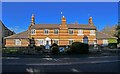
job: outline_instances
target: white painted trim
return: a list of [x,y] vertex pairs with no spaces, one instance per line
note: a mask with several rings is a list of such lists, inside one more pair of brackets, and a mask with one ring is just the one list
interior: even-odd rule
[[85,34],[76,34],[78,35],[82,35],[83,36]]
[[[74,30],[75,29],[68,29],[68,31],[69,35],[74,35]],[[72,30],[73,32],[73,34],[70,34],[69,31],[70,30]]]
[[92,35],[97,35],[95,34],[89,34]]
[[[49,35],[49,29],[44,29],[44,35]],[[48,34],[45,34],[45,30],[48,30]]]
[[[15,43],[16,46],[21,46],[21,41],[22,40],[18,39],[14,39]],[[18,44],[16,43],[17,41],[18,40],[20,41],[20,44]]]
[[[77,36],[78,35],[84,35],[83,32],[83,31],[84,30],[80,29],[79,28]],[[79,33],[79,31],[80,31],[80,32]]]
[[59,33],[59,29],[53,29],[55,30],[53,31],[58,30],[58,34],[55,34],[55,31],[54,34],[54,35],[58,35]]
[[[31,35],[35,35],[36,34],[36,29],[31,29],[30,34],[31,32]],[[32,30],[35,30],[35,33],[33,34],[32,34]]]
[[73,39],[67,39],[70,40],[75,40]]
[[90,30],[90,35],[96,35],[95,32],[95,30]]
[[[43,44],[42,44],[43,46],[45,42],[44,39],[34,39],[38,41],[41,40],[43,40]],[[42,45],[38,43],[37,43],[37,45]]]
[[52,39],[54,43],[54,40],[57,40],[58,42],[58,46],[59,44],[59,39]]

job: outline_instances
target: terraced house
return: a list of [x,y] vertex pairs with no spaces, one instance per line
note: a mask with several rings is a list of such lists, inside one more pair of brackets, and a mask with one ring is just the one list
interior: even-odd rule
[[5,38],[6,42],[5,46],[8,47],[27,47],[29,45],[37,45],[35,46],[45,45],[47,44],[52,45],[53,43],[57,43],[59,46],[70,45],[74,42],[78,41],[81,42],[91,44],[96,44],[101,42],[97,42],[96,31],[97,31],[96,28],[93,23],[92,18],[91,16],[88,20],[88,24],[77,24],[79,23],[69,24],[65,22],[67,21],[66,18],[63,16],[61,19],[61,23],[59,24],[35,24],[35,19],[34,15],[32,15],[31,20],[30,26],[29,26],[27,31],[17,34],[10,36],[9,36]]

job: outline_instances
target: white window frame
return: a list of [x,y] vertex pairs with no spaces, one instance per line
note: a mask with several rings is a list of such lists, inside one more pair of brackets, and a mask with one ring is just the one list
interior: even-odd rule
[[[39,46],[40,45],[44,45],[44,40],[45,39],[37,39],[38,41]],[[42,43],[39,43],[39,41],[43,41]]]
[[31,35],[35,35],[36,33],[36,29],[31,29]]
[[58,33],[56,35],[60,34],[59,33],[59,29],[54,29],[54,35],[56,30],[58,31]]
[[90,35],[95,35],[95,30],[90,30]]
[[[70,35],[72,35],[74,34],[74,30],[75,29],[68,29]],[[73,31],[73,33],[71,34],[70,34],[70,30]]]
[[74,40],[75,39],[68,39],[69,41],[69,45],[73,45],[71,44],[70,43],[71,40],[73,44]]
[[84,35],[83,32],[83,30],[78,30],[78,35]]
[[[45,35],[48,35],[49,33],[49,29],[44,29],[44,33]],[[46,34],[46,32],[45,31],[48,30],[48,33]]]
[[108,45],[108,40],[107,39],[103,39],[103,45]]
[[55,43],[55,41],[58,41],[58,46],[59,44],[59,39],[53,39],[53,43]]
[[15,45],[20,46],[21,46],[21,40],[19,39],[15,39]]

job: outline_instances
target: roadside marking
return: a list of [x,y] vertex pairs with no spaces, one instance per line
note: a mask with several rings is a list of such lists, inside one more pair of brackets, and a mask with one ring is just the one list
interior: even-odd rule
[[118,58],[118,56],[98,56],[100,57],[96,56],[98,57],[87,57],[90,58],[105,58],[110,57],[114,57]]
[[115,62],[119,62],[120,60],[114,60],[110,61],[94,61],[89,63],[106,63]]
[[19,59],[21,58],[11,57],[4,57],[1,59]]
[[74,68],[70,69],[74,72],[80,72],[76,69]]

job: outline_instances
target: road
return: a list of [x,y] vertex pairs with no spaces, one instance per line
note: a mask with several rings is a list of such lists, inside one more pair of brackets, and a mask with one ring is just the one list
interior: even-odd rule
[[71,73],[88,72],[118,72],[119,70],[119,65],[120,61],[119,56],[93,56],[95,57],[91,56],[93,57],[88,56],[90,57],[78,58],[80,57],[74,58],[50,58],[52,57],[46,58],[25,58],[21,57],[23,58],[11,57],[3,57],[2,69],[3,73],[4,74],[5,74],[5,72],[9,73],[16,72],[22,72],[22,74],[40,74],[38,73],[47,74],[49,72],[62,72],[67,73],[67,72]]

